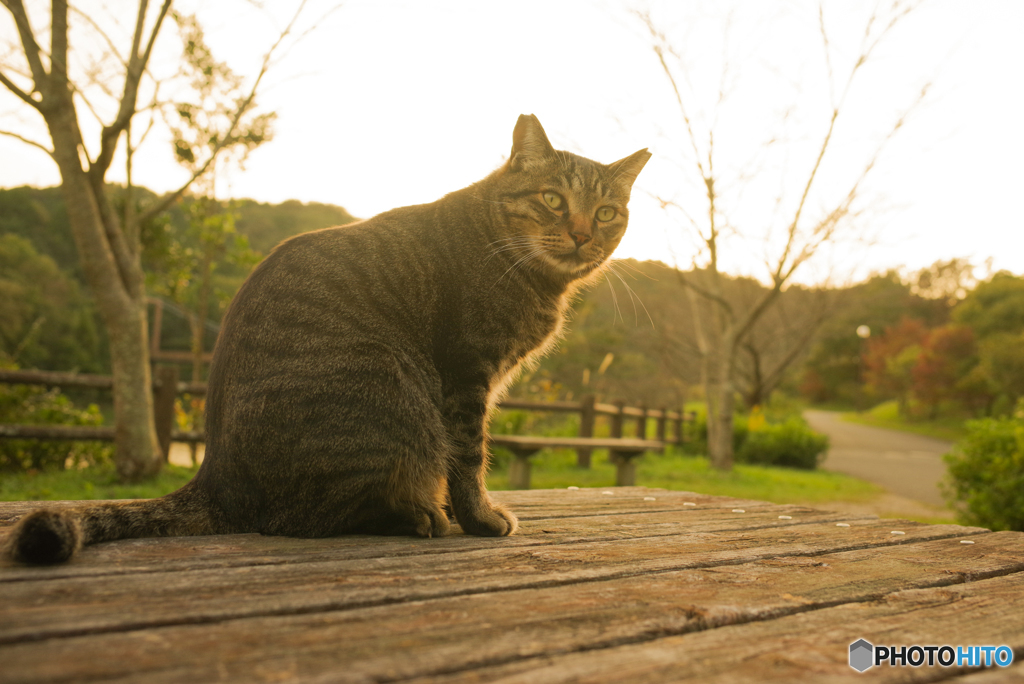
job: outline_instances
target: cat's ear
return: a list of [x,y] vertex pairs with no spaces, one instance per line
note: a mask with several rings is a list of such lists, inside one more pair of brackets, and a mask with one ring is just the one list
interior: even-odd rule
[[532,115],[520,115],[513,133],[513,145],[510,158],[510,165],[512,169],[517,171],[532,166],[538,165],[554,155],[554,151],[537,117]]
[[610,178],[614,179],[615,183],[620,184],[630,189],[641,171],[647,162],[652,156],[646,147],[625,158],[611,164],[607,165],[610,173]]

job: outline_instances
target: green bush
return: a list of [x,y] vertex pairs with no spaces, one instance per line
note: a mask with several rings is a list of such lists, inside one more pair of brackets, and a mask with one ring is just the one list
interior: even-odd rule
[[[698,411],[693,422],[688,422],[683,430],[686,440],[683,445],[683,452],[702,456],[708,454],[708,438],[707,417],[705,411]],[[738,413],[733,415],[733,445],[734,453],[739,451],[747,438],[748,432],[747,416]]]
[[[85,409],[76,408],[68,398],[54,389],[49,391],[37,386],[0,384],[0,424],[97,426],[102,424],[103,418],[98,407],[94,404]],[[9,439],[0,439],[0,472],[9,472],[65,468],[108,463],[112,461],[112,446],[94,442],[48,441]]]
[[948,500],[958,506],[962,522],[998,530],[1024,531],[1024,419],[1019,417],[977,420],[967,422],[968,436],[954,446],[953,451],[944,457],[948,467],[949,478],[945,493]]
[[741,463],[788,467],[814,470],[830,445],[828,437],[812,431],[800,417],[792,417],[784,422],[776,424],[767,424],[755,430],[749,430],[736,453],[736,460]]

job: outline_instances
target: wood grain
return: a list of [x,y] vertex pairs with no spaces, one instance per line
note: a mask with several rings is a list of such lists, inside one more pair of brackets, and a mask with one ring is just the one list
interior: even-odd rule
[[[0,566],[0,682],[86,681],[551,682],[787,681],[930,680],[958,674],[936,668],[874,668],[861,676],[846,665],[848,643],[862,637],[879,644],[1008,644],[1024,657],[1024,618],[1019,616],[1024,578],[1024,534],[851,516],[805,508],[632,487],[497,493],[524,521],[520,535],[486,540],[459,534],[440,539],[354,537],[308,540],[241,535],[120,541],[87,548],[73,563],[52,568]],[[11,521],[32,506],[0,503],[0,520]],[[978,684],[1020,676],[1020,667],[985,674]],[[983,673],[964,672],[968,684]]]

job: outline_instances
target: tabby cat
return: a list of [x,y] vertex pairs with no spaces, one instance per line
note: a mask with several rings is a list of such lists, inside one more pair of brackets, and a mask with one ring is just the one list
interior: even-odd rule
[[644,149],[608,166],[552,148],[536,116],[521,115],[515,127],[510,160],[485,179],[430,204],[395,209],[362,222],[299,235],[280,244],[252,273],[229,306],[214,353],[206,405],[207,455],[193,481],[161,499],[32,512],[18,523],[5,542],[12,557],[26,563],[61,563],[84,544],[131,537],[253,533],[302,537],[326,537],[352,533],[440,536],[449,533],[449,510],[466,533],[489,536],[511,535],[518,528],[515,515],[489,499],[484,482],[487,460],[486,418],[518,368],[544,351],[558,337],[571,298],[582,285],[595,279],[626,231],[631,186],[651,155]]

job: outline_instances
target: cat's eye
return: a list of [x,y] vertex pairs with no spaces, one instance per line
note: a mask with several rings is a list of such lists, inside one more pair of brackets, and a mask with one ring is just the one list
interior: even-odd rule
[[611,207],[602,207],[598,210],[596,215],[598,220],[604,222],[610,221],[615,218],[617,213],[615,209]]
[[556,193],[552,192],[543,192],[543,198],[546,204],[552,209],[558,209],[562,208],[564,201],[562,197]]

